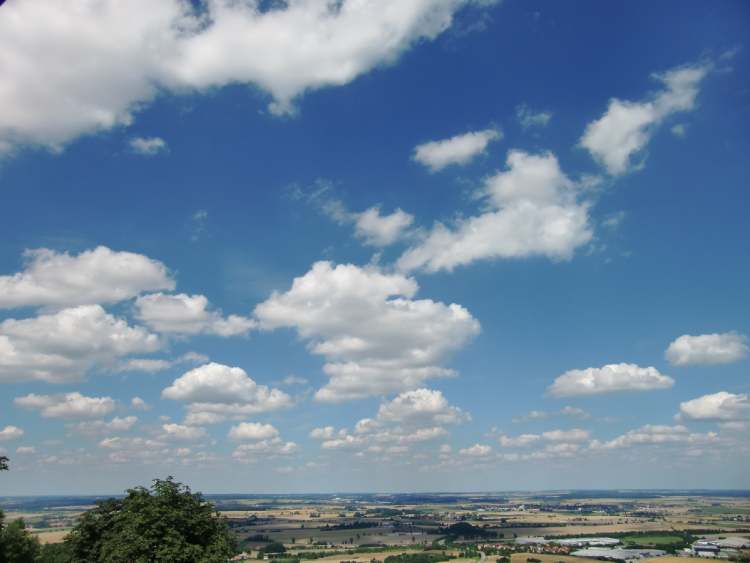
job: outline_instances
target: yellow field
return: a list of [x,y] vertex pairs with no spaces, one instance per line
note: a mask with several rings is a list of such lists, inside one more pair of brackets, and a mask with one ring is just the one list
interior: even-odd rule
[[67,534],[68,534],[69,530],[57,530],[53,531],[46,531],[33,534],[39,539],[42,544],[55,543],[61,543],[64,539]]
[[[581,563],[586,562],[591,563],[592,559],[553,554],[520,553],[513,553],[511,556],[511,563],[526,563],[527,558],[534,558],[539,560],[543,563],[556,563],[560,562],[567,563]],[[681,563],[685,563],[683,560]]]

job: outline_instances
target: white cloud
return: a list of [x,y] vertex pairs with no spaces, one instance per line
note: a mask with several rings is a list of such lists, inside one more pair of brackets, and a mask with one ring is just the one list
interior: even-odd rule
[[306,385],[309,381],[305,378],[293,375],[287,376],[279,382],[282,385],[289,386]]
[[361,212],[350,211],[342,201],[328,196],[331,187],[328,183],[318,182],[316,189],[307,195],[301,191],[294,197],[304,198],[320,210],[333,221],[342,226],[352,224],[355,230],[355,236],[368,246],[383,247],[393,244],[407,235],[414,219],[412,215],[398,208],[390,214],[382,215],[380,205],[373,206]]
[[670,377],[662,374],[654,367],[640,367],[634,364],[621,363],[606,365],[600,368],[575,369],[568,371],[556,378],[552,385],[547,389],[550,394],[557,397],[591,395],[625,391],[641,391],[671,388],[675,381]]
[[386,274],[374,267],[362,268],[351,264],[334,266],[329,262],[318,262],[303,276],[295,279],[291,289],[284,293],[274,292],[270,298],[256,307],[255,313],[263,329],[294,327],[313,353],[324,356],[327,361],[323,369],[330,378],[330,382],[316,393],[316,399],[324,401],[340,401],[414,388],[430,378],[451,376],[454,372],[439,365],[453,352],[461,348],[471,337],[479,332],[479,324],[465,308],[455,304],[448,305],[426,299],[414,300],[418,287],[414,279],[396,274]]
[[150,410],[151,406],[145,402],[142,398],[136,396],[131,399],[131,407],[136,410],[145,411]]
[[155,352],[161,345],[157,336],[140,327],[131,327],[125,321],[108,314],[100,305],[85,305],[27,319],[8,319],[0,323],[0,381],[38,380],[59,383],[81,380],[91,368],[112,368],[118,358],[135,353]]
[[463,456],[474,457],[486,457],[492,453],[492,448],[489,446],[476,443],[470,447],[459,450],[459,454]]
[[698,398],[681,403],[679,418],[690,420],[705,421],[727,421],[750,420],[750,397],[746,394],[734,394],[723,391],[702,396]]
[[748,340],[746,336],[735,332],[694,335],[682,335],[671,343],[665,353],[666,359],[673,365],[683,366],[701,364],[723,364],[735,362],[744,359],[748,354]]
[[453,229],[438,222],[420,242],[408,249],[398,260],[398,268],[403,271],[421,269],[427,272],[450,271],[459,266],[466,265],[478,260],[543,256],[556,260],[569,260],[577,248],[589,242],[593,238],[588,215],[589,203],[579,202],[579,193],[582,187],[569,179],[561,170],[556,157],[550,153],[534,155],[513,149],[507,156],[507,171],[501,171],[487,179],[482,193],[490,209],[479,215],[459,220]]
[[20,438],[26,433],[22,429],[12,425],[8,425],[0,431],[0,441],[6,441],[15,440]]
[[209,358],[208,356],[194,352],[188,352],[176,358],[172,359],[136,358],[132,358],[119,363],[115,370],[121,372],[134,372],[155,373],[166,370],[179,365],[187,363],[202,364],[208,362]]
[[579,442],[587,440],[591,433],[587,430],[578,428],[567,430],[563,430],[559,429],[542,432],[542,438],[548,441],[559,442]]
[[129,144],[132,151],[138,154],[146,156],[152,156],[162,152],[167,152],[168,148],[167,143],[161,137],[152,137],[148,138],[144,137],[137,137],[130,139]]
[[236,315],[222,316],[221,312],[208,310],[209,305],[208,300],[204,295],[170,294],[156,293],[139,297],[136,301],[136,317],[154,330],[162,333],[185,334],[193,335],[203,333],[227,337],[245,334],[257,325],[253,319]]
[[448,139],[424,143],[416,146],[414,150],[413,159],[428,168],[432,172],[436,172],[450,165],[463,165],[468,163],[477,156],[484,153],[489,143],[502,138],[502,133],[497,129],[487,129],[454,136]]
[[105,434],[113,432],[124,431],[130,430],[139,419],[134,416],[128,416],[126,417],[116,417],[108,422],[102,420],[88,421],[78,423],[69,426],[69,428],[82,434],[94,435],[95,434]]
[[226,420],[226,416],[222,414],[213,412],[188,412],[184,419],[184,423],[191,426],[210,425],[222,423]]
[[195,441],[207,437],[207,433],[205,429],[201,427],[176,424],[174,423],[161,425],[164,432],[163,439],[172,439],[180,441]]
[[314,439],[323,440],[331,439],[334,436],[335,430],[333,426],[325,426],[327,427],[314,428],[310,433],[310,437]]
[[238,416],[265,412],[287,407],[292,404],[291,397],[282,391],[258,384],[239,367],[232,367],[216,363],[209,363],[186,372],[161,392],[164,398],[189,402],[189,414],[198,416],[196,413],[212,413],[227,416]]
[[173,289],[174,283],[165,266],[160,262],[139,254],[114,251],[102,245],[74,256],[45,249],[27,250],[24,254],[25,263],[23,271],[7,276],[0,276],[0,308],[10,308],[28,306],[60,307],[100,303],[113,303],[134,297],[142,292],[164,289]]
[[31,455],[36,453],[36,448],[32,446],[23,446],[16,448],[16,453],[20,455]]
[[467,413],[456,407],[451,406],[440,391],[422,388],[416,390],[404,392],[399,395],[389,402],[381,404],[377,416],[378,421],[384,421],[404,423],[415,423],[448,424],[461,422],[470,419]]
[[425,389],[403,392],[392,400],[382,403],[375,418],[364,418],[357,421],[353,433],[344,428],[337,431],[332,425],[311,430],[310,437],[322,441],[321,448],[328,450],[357,450],[357,455],[372,453],[400,454],[408,451],[411,445],[429,441],[446,436],[447,432],[443,425],[450,424],[458,424],[470,420],[470,416],[459,409],[448,404],[441,392]]
[[372,207],[362,212],[355,215],[354,219],[355,223],[355,235],[359,238],[363,239],[366,245],[382,247],[392,244],[401,238],[413,222],[413,216],[397,208],[391,215],[380,215],[380,207]]
[[523,434],[515,437],[511,437],[503,435],[499,436],[498,440],[501,446],[506,447],[524,447],[540,441],[543,438],[537,434]]
[[0,92],[0,151],[9,152],[21,145],[39,145],[57,149],[78,136],[132,123],[135,113],[161,93],[198,92],[231,84],[245,84],[259,87],[274,97],[270,110],[277,113],[293,112],[293,100],[309,90],[346,84],[374,68],[392,62],[419,41],[434,39],[451,25],[454,14],[472,0],[398,0],[329,2],[325,0],[295,1],[261,9],[257,2],[209,1],[196,11],[190,2],[174,0],[87,1],[21,0],[5,5],[0,31],[6,46],[0,55],[0,67],[5,68],[5,86]]
[[545,111],[534,111],[526,105],[521,105],[516,108],[516,116],[521,126],[525,129],[533,127],[545,127],[549,122],[552,117],[552,113]]
[[271,439],[277,437],[279,433],[277,429],[270,424],[266,424],[253,422],[244,422],[231,427],[228,435],[232,440],[239,441],[257,441]]
[[522,434],[515,437],[511,437],[504,435],[498,436],[498,441],[502,447],[525,447],[542,441],[570,443],[587,441],[590,436],[590,432],[584,429],[576,428],[568,430],[557,429],[543,432],[540,434]]
[[675,426],[657,425],[646,425],[638,429],[632,430],[607,442],[593,441],[590,445],[590,449],[613,449],[649,445],[682,444],[690,444],[707,443],[717,441],[718,435],[712,432],[703,434],[697,433],[690,433],[686,427],[679,425]]
[[672,126],[671,131],[673,135],[679,138],[681,138],[685,136],[687,132],[687,125],[685,124],[679,123],[681,124],[676,124]]
[[698,85],[710,70],[710,64],[681,66],[652,76],[664,86],[653,98],[643,102],[634,102],[624,101],[614,98],[610,101],[608,109],[601,118],[588,124],[579,143],[601,164],[613,175],[621,174],[633,168],[632,158],[643,150],[650,140],[657,126],[674,113],[694,110],[698,90]]
[[31,394],[14,399],[14,404],[21,407],[40,411],[42,416],[46,418],[56,418],[73,419],[96,418],[105,416],[113,411],[115,407],[115,401],[110,397],[91,397],[85,396],[78,392],[71,392],[66,394],[48,395],[41,395]]
[[238,446],[233,452],[232,457],[239,462],[250,463],[270,457],[285,456],[294,454],[297,450],[297,444],[290,441],[285,443],[280,437],[263,440]]
[[575,407],[569,406],[565,406],[560,412],[560,414],[577,418],[582,419],[587,419],[591,417],[587,412],[582,409]]

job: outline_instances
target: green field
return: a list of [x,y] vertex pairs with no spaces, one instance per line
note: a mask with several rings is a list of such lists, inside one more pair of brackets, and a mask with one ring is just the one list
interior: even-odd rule
[[727,506],[711,506],[707,507],[702,507],[699,509],[694,510],[694,512],[698,512],[704,514],[714,514],[718,515],[725,514],[750,514],[750,508],[735,507]]
[[652,535],[638,534],[626,536],[621,537],[622,542],[625,544],[650,545],[655,545],[653,546],[679,544],[684,542],[684,538],[679,535],[657,534]]

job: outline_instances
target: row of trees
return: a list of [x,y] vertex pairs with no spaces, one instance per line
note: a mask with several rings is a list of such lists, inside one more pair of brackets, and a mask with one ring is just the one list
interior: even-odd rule
[[[199,493],[192,493],[189,487],[169,477],[164,480],[154,480],[150,488],[138,487],[128,490],[124,498],[99,502],[95,508],[84,513],[62,544],[40,546],[36,537],[29,533],[21,519],[5,524],[3,515],[0,510],[0,563],[224,563],[238,551],[235,540],[225,521]],[[8,458],[1,457],[0,470],[8,470]]]

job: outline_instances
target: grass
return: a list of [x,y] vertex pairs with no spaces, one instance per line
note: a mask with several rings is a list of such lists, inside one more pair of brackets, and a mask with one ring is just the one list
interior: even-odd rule
[[620,538],[624,544],[650,545],[659,546],[679,544],[684,543],[684,537],[677,535],[655,535],[635,534],[630,536],[624,536]]

